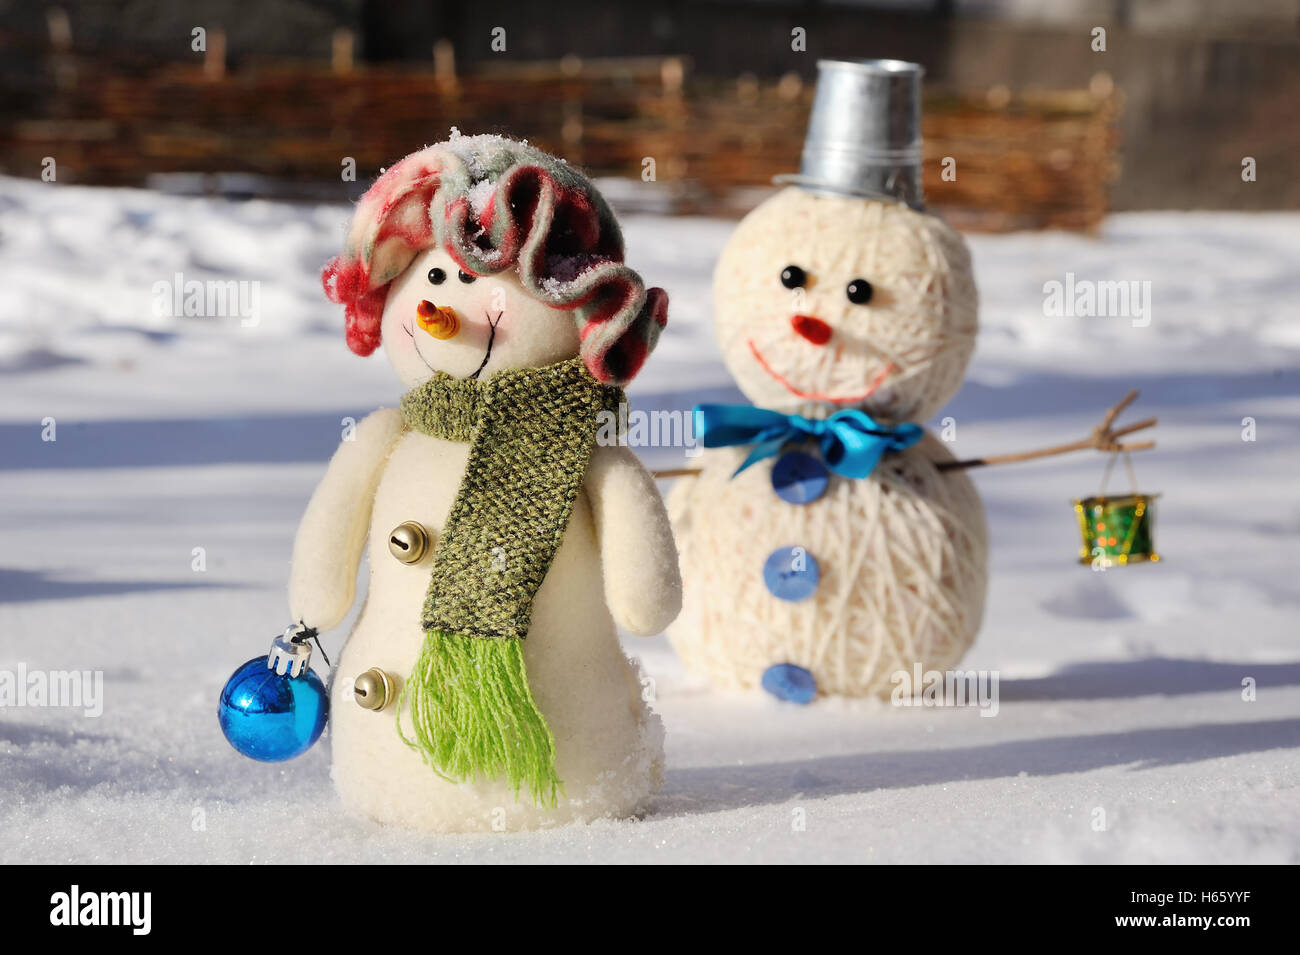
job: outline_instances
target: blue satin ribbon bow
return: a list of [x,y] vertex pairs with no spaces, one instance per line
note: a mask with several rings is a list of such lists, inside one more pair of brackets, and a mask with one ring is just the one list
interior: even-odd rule
[[824,419],[812,419],[751,406],[705,404],[694,407],[696,436],[706,448],[753,444],[753,449],[735,473],[739,473],[758,461],[774,456],[788,443],[806,438],[817,440],[824,461],[832,471],[849,478],[866,478],[886,451],[899,451],[916,443],[923,436],[923,428],[908,422],[897,426],[880,425],[864,412],[853,409],[841,410]]

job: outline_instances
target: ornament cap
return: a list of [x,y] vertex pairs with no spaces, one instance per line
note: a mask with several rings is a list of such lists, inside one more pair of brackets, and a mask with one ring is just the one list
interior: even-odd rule
[[299,622],[288,626],[284,633],[274,639],[267,657],[267,668],[273,670],[279,675],[288,675],[293,678],[298,678],[309,665],[313,649],[307,639],[315,632]]

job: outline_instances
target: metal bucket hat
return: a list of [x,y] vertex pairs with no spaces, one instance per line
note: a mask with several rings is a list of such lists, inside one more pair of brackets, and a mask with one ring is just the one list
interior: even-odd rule
[[919,64],[897,60],[820,60],[818,80],[798,173],[777,176],[774,180],[825,194],[896,199],[917,210],[925,208],[922,185],[921,82],[925,70]]

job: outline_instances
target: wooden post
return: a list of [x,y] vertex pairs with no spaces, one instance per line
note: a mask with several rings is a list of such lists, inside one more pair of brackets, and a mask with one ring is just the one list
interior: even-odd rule
[[226,72],[226,35],[224,29],[218,27],[208,30],[204,58],[203,71],[206,78],[215,81],[223,79]]
[[439,88],[445,90],[453,90],[457,85],[455,51],[453,42],[447,38],[441,38],[434,43],[433,54],[435,81]]
[[75,62],[71,54],[72,34],[69,15],[65,9],[58,7],[47,9],[46,19],[52,50],[52,62],[56,85],[59,89],[68,89],[76,84],[76,69]]
[[347,75],[353,73],[355,37],[352,31],[346,28],[339,28],[334,31],[332,38],[332,51],[331,64],[332,72],[337,75]]
[[[570,98],[566,99],[562,106],[562,116],[561,134],[566,157],[578,164],[583,163],[582,143],[584,132],[584,111],[581,92],[576,99]],[[581,58],[573,54],[569,54],[561,58],[559,65],[560,72],[564,77],[577,79],[581,76],[584,66]]]
[[656,181],[668,180],[666,187],[674,207],[681,197],[681,188],[688,171],[686,158],[688,151],[689,112],[684,93],[684,83],[687,61],[681,57],[668,57],[661,62],[660,76],[662,85],[664,134],[656,147]]
[[582,163],[583,115],[583,108],[580,100],[568,100],[563,105],[563,119],[561,129],[561,136],[565,146],[565,155],[576,163]]
[[660,72],[663,94],[667,99],[677,99],[681,97],[683,91],[685,67],[681,57],[667,57],[662,63]]
[[760,86],[758,77],[750,72],[744,72],[736,79],[736,92],[739,99],[742,103],[750,104],[758,101],[760,94]]
[[72,43],[72,35],[70,21],[67,11],[59,6],[47,10],[46,18],[52,49],[58,53],[66,53],[70,51]]
[[793,101],[798,99],[803,89],[803,80],[797,72],[790,71],[781,77],[777,87],[778,96],[785,101]]

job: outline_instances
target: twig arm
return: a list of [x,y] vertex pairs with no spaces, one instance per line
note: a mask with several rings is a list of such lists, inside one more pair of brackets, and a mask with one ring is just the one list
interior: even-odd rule
[[1121,412],[1134,402],[1138,398],[1139,394],[1138,390],[1134,389],[1129,392],[1117,403],[1109,410],[1104,418],[1099,430],[1104,433],[1109,431],[1111,425]]
[[1090,441],[1086,440],[1057,446],[1030,451],[991,456],[987,457],[952,461],[938,462],[936,466],[938,470],[945,471],[981,466],[1019,462],[1081,450],[1086,450],[1093,446]]
[[[936,462],[937,470],[944,471],[1027,461],[1077,451],[1094,449],[1106,452],[1130,452],[1148,450],[1156,446],[1154,441],[1123,444],[1116,439],[1157,425],[1158,419],[1153,416],[1114,430],[1112,426],[1119,414],[1138,398],[1139,393],[1135,388],[1108,410],[1102,421],[1087,438],[1078,441],[1030,451],[953,461]],[[654,479],[663,479],[698,476],[700,469],[687,467],[651,471]]]
[[1116,439],[1155,426],[1158,422],[1157,418],[1151,417],[1119,429],[1113,429],[1112,425],[1120,413],[1137,399],[1139,393],[1136,389],[1131,391],[1107,411],[1100,425],[1096,427],[1088,438],[1079,441],[1031,451],[955,461],[937,462],[936,467],[941,471],[964,469],[973,467],[1018,462],[1082,450],[1094,449],[1106,452],[1127,452],[1147,450],[1155,446],[1155,441],[1121,444]]
[[1157,418],[1152,417],[1140,421],[1122,428],[1110,431],[1109,434],[1111,438],[1116,438],[1124,436],[1143,429],[1156,426],[1158,422]]

